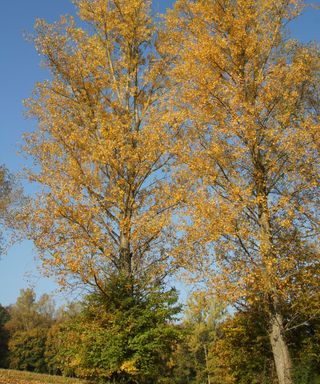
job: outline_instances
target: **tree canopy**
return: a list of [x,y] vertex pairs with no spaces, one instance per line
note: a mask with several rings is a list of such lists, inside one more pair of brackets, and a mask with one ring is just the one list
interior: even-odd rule
[[[318,223],[319,125],[318,118],[319,104],[315,102],[320,65],[318,48],[314,45],[303,45],[287,38],[286,24],[300,14],[304,4],[297,0],[283,1],[178,0],[166,18],[166,31],[163,35],[163,53],[171,57],[171,99],[176,108],[176,117],[185,123],[185,136],[180,145],[178,154],[183,165],[179,178],[184,180],[189,197],[185,212],[186,224],[183,229],[185,234],[180,253],[185,265],[194,270],[200,265],[208,269],[207,280],[224,300],[241,308],[260,302],[270,322],[270,340],[273,350],[280,384],[291,383],[291,363],[284,335],[291,322],[283,319],[284,308],[296,305],[292,297],[297,296],[305,306],[319,304],[319,290]],[[200,263],[188,262],[188,256],[198,259]],[[314,307],[314,313],[319,313],[319,308]]]
[[38,119],[39,128],[28,136],[26,150],[39,166],[39,172],[31,172],[30,179],[44,187],[24,217],[29,226],[29,236],[34,240],[45,266],[51,271],[55,271],[61,280],[70,281],[70,277],[103,289],[106,279],[114,273],[124,274],[130,280],[135,278],[149,282],[157,275],[160,279],[168,269],[168,250],[170,246],[172,209],[176,206],[176,197],[170,193],[170,176],[173,157],[170,147],[176,130],[165,105],[161,101],[165,88],[164,75],[165,61],[160,60],[154,45],[155,32],[150,13],[150,2],[140,0],[128,1],[75,1],[82,24],[78,27],[73,17],[62,17],[59,22],[50,25],[41,20],[37,21],[35,43],[52,75],[52,80],[37,85],[32,98],[26,102],[30,115]]

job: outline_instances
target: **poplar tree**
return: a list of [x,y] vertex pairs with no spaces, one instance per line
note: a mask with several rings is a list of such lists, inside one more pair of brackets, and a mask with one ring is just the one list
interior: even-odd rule
[[[285,335],[289,328],[301,325],[296,321],[307,306],[313,308],[313,317],[319,313],[319,291],[317,287],[319,276],[319,262],[317,244],[318,217],[317,208],[319,201],[317,178],[319,170],[319,103],[317,85],[320,65],[318,48],[313,45],[303,45],[287,38],[286,24],[301,13],[304,4],[296,0],[178,0],[166,19],[166,31],[163,35],[163,54],[171,59],[171,95],[177,118],[185,124],[185,139],[181,141],[177,151],[182,164],[179,179],[185,183],[189,198],[186,210],[183,244],[177,254],[188,268],[207,268],[209,282],[223,299],[241,309],[258,302],[261,312],[266,314],[269,324],[269,337],[280,384],[292,384],[292,363]],[[294,314],[288,319],[285,313]]]
[[151,1],[141,0],[75,0],[81,24],[72,17],[62,17],[58,23],[48,24],[42,20],[37,20],[35,42],[38,51],[51,74],[51,79],[36,85],[34,96],[26,102],[30,115],[38,120],[38,128],[27,136],[25,150],[33,157],[36,167],[28,175],[42,189],[22,218],[26,219],[29,236],[34,241],[46,270],[56,273],[62,283],[77,281],[97,287],[103,292],[107,280],[114,274],[127,282],[128,290],[132,292],[135,282],[140,281],[140,286],[148,285],[155,279],[162,279],[168,271],[167,263],[170,240],[170,225],[174,199],[168,192],[170,188],[169,166],[174,161],[169,147],[175,133],[166,110],[161,101],[164,90],[164,75],[165,63],[160,61],[155,47],[156,33],[150,14]]

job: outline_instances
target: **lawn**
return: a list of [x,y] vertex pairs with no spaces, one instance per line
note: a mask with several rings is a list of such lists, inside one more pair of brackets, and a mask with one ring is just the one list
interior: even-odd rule
[[82,380],[70,378],[65,378],[65,377],[40,374],[22,371],[6,370],[0,369],[0,384],[30,384],[28,383],[35,384],[88,384],[88,382]]

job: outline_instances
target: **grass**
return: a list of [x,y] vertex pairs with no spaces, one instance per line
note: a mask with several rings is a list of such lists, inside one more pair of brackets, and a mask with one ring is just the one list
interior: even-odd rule
[[9,370],[0,369],[0,384],[60,384],[88,384],[88,382],[83,380],[76,379],[63,377],[59,376],[54,376],[45,374],[41,374],[23,371]]

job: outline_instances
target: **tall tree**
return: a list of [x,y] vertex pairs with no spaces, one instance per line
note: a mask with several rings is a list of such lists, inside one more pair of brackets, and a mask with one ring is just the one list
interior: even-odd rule
[[316,246],[318,223],[316,206],[319,202],[317,186],[319,138],[317,82],[320,67],[319,52],[315,46],[305,46],[286,38],[285,26],[302,11],[303,3],[297,0],[197,0],[178,0],[173,11],[167,16],[167,32],[164,36],[164,54],[172,58],[172,98],[177,110],[176,119],[182,118],[186,126],[186,138],[179,151],[183,167],[179,178],[185,181],[190,195],[182,254],[186,255],[186,241],[194,260],[208,261],[207,266],[213,261],[215,266],[209,275],[210,282],[225,299],[239,307],[260,301],[269,321],[269,336],[280,384],[291,384],[291,361],[285,335],[286,330],[294,324],[295,315],[289,320],[284,317],[284,308],[294,306],[293,297],[299,297],[299,302],[309,306],[319,302],[318,297],[319,260]]
[[50,25],[41,20],[37,21],[35,43],[51,73],[53,79],[37,85],[34,95],[27,103],[31,115],[39,120],[39,129],[27,137],[26,151],[34,158],[40,172],[31,172],[30,178],[44,188],[25,217],[28,222],[30,238],[34,240],[46,268],[55,271],[62,281],[76,279],[104,290],[105,281],[113,274],[126,276],[129,286],[135,278],[150,282],[156,274],[160,278],[166,274],[169,244],[171,212],[176,202],[168,192],[168,167],[172,162],[170,144],[174,134],[174,126],[160,100],[164,91],[164,63],[160,62],[154,46],[155,30],[150,17],[150,1],[134,0],[77,0],[78,14],[82,22],[79,28],[72,17],[62,17],[60,22]]

